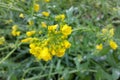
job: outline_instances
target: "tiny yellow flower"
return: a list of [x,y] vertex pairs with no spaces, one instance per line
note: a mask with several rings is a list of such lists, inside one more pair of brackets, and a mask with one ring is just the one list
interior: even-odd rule
[[105,35],[108,31],[108,29],[104,28],[102,30],[103,35],[104,33]]
[[48,3],[49,2],[51,1],[49,0],[43,0]]
[[42,15],[46,17],[47,17],[51,14],[48,12],[44,12],[46,11],[42,12]]
[[24,18],[24,14],[22,13],[20,13],[19,17],[22,18]]
[[36,31],[32,30],[34,31],[30,31],[26,32],[26,35],[29,37],[35,34]]
[[48,26],[48,30],[51,31],[55,31],[58,25],[57,24],[55,25]]
[[103,49],[103,45],[101,44],[100,44],[96,46],[96,49],[101,50]]
[[41,59],[43,59],[45,61],[51,60],[52,56],[50,54],[48,50],[48,47],[47,49],[46,47],[42,49],[40,55]]
[[18,31],[17,32],[18,26],[17,25],[13,25],[12,28],[11,34],[14,36],[20,36],[20,33],[22,32]]
[[4,37],[0,37],[0,45],[1,45],[5,43],[5,38]]
[[[24,38],[26,39],[22,39],[21,42],[25,43],[28,42],[29,42],[33,39],[31,38]],[[30,45],[31,47],[31,44]]]
[[20,36],[21,31],[20,33],[20,31],[16,31],[16,36]]
[[65,40],[64,43],[65,48],[70,48],[71,45],[69,41]]
[[52,49],[51,52],[52,55],[55,55],[56,54],[55,50]]
[[14,31],[14,30],[10,33],[14,36],[20,36],[20,33],[22,32],[18,31]]
[[56,54],[56,56],[61,57],[65,54],[65,49],[64,48],[60,48],[60,50],[59,48]]
[[114,29],[113,28],[109,30],[110,36],[114,36]]
[[[35,44],[33,43],[32,43],[28,46],[31,48],[35,48]],[[32,39],[33,38],[29,39],[32,40]]]
[[17,30],[18,28],[18,26],[17,25],[13,25],[12,28],[12,30]]
[[8,19],[5,23],[5,24],[9,24],[13,22],[13,20],[11,18],[9,21]]
[[61,20],[62,22],[65,18],[65,15],[64,14],[60,14],[60,15],[55,16],[55,20],[57,21]]
[[65,15],[63,14],[61,14],[61,16],[62,22],[65,18]]
[[45,22],[41,22],[41,26],[44,28],[48,27],[47,26]]
[[28,24],[31,26],[35,23],[31,20],[27,22],[29,23]]
[[63,35],[67,36],[67,35],[71,34],[72,30],[71,26],[68,26],[67,24],[63,26],[61,30]]
[[114,50],[115,50],[119,47],[118,46],[116,43],[116,41],[115,43],[112,39],[109,43],[110,47]]
[[34,11],[37,12],[38,12],[40,8],[39,4],[34,4]]

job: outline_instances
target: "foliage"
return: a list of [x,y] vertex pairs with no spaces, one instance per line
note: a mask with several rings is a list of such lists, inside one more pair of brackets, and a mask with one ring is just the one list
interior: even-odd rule
[[120,76],[120,37],[119,38],[120,32],[120,17],[119,19],[120,13],[120,0],[0,0],[0,79],[3,80],[74,80],[118,80]]

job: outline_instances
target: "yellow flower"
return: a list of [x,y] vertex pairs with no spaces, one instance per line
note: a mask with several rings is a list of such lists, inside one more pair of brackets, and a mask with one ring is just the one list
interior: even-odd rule
[[[21,42],[25,43],[28,42],[29,42],[33,39],[31,38],[24,38],[26,39],[22,39]],[[31,45],[31,44],[30,43],[30,45]]]
[[41,22],[42,27],[44,28],[48,27],[47,26],[45,22]]
[[33,31],[30,31],[26,32],[26,35],[29,37],[35,34],[35,33],[34,29]]
[[63,35],[67,36],[67,35],[71,34],[72,30],[71,26],[68,26],[67,24],[63,26],[61,30]]
[[42,49],[40,55],[41,59],[43,59],[45,61],[51,60],[52,57],[49,52],[47,47],[46,47]]
[[114,50],[115,50],[119,47],[118,46],[116,43],[116,41],[115,43],[112,39],[109,43],[110,47]]
[[16,36],[20,36],[21,31],[20,33],[20,31],[16,31]]
[[110,36],[114,36],[114,29],[113,28],[109,30]]
[[46,17],[48,17],[50,13],[48,12],[44,12],[46,11],[42,12],[42,15]]
[[28,46],[31,48],[35,48],[35,44],[33,43],[32,43]]
[[96,46],[96,49],[101,50],[103,49],[103,45],[101,44],[100,44]]
[[18,28],[18,26],[17,25],[13,25],[12,28],[12,30],[17,30]]
[[14,36],[20,36],[20,33],[22,32],[18,31],[17,32],[18,27],[19,26],[16,25],[12,26],[12,30],[11,34]]
[[13,20],[11,18],[9,21],[8,19],[5,23],[5,24],[9,24],[13,22]]
[[65,54],[65,49],[64,48],[60,48],[60,50],[59,48],[56,54],[56,56],[61,57]]
[[55,31],[55,29],[56,29],[58,25],[57,24],[55,25],[48,26],[48,30],[51,31]]
[[34,11],[37,12],[38,12],[40,8],[39,4],[34,4]]
[[0,37],[0,45],[1,45],[5,43],[5,38],[4,37]]
[[13,36],[20,36],[20,33],[22,32],[18,31],[13,31],[11,32]]
[[63,14],[61,14],[61,16],[62,22],[65,18],[65,15]]
[[20,13],[19,17],[22,18],[24,18],[24,14],[22,13]]
[[52,49],[51,52],[52,55],[55,55],[56,54],[55,50]]
[[35,23],[31,20],[27,22],[29,23],[28,24],[31,26]]
[[65,48],[70,48],[71,44],[70,45],[69,41],[65,40],[63,44],[64,44]]
[[50,2],[50,0],[43,0],[46,2]]
[[65,15],[64,14],[60,14],[60,15],[55,16],[55,20],[57,21],[62,20],[62,22],[65,18]]
[[108,29],[104,28],[102,30],[103,35],[104,33],[105,35],[108,31]]

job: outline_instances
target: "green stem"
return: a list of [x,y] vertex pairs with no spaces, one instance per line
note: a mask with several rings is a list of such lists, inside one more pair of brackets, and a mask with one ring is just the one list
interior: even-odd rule
[[[16,46],[12,51],[8,53],[8,55],[3,58],[0,62],[0,64],[4,62],[16,49],[18,49],[16,48],[22,44],[20,43],[17,45]],[[17,44],[17,43],[16,42],[16,44]]]
[[5,46],[7,47],[0,48],[0,52],[1,51],[5,49],[9,48],[9,46]]
[[[41,74],[37,76],[31,78],[23,79],[21,80],[32,80],[39,79],[43,77],[49,76],[52,75],[50,76],[57,74],[61,74],[62,72],[63,71],[59,72],[53,72],[55,73],[41,75]],[[72,70],[74,71],[70,71],[69,74],[75,73],[80,71],[78,70]],[[97,72],[96,70],[84,70],[84,71]]]
[[11,5],[10,5],[4,3],[0,3],[0,7],[10,9],[16,11],[23,12],[23,10],[18,8],[16,8]]

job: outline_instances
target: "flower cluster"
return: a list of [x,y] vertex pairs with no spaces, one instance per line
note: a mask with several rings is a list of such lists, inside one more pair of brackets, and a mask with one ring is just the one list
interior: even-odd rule
[[[117,43],[113,40],[114,34],[115,29],[114,29],[112,25],[109,25],[107,26],[106,27],[102,29],[101,33],[100,33],[97,35],[101,38],[99,39],[103,39],[101,40],[105,42],[104,43],[110,44],[108,45],[114,50],[116,50],[118,47]],[[101,50],[103,49],[103,44],[101,43],[98,45],[96,45],[96,49]]]
[[[63,22],[65,18],[65,15],[64,14],[60,14],[60,15],[55,16],[55,21],[57,16],[58,21],[59,20],[61,20],[57,22],[60,24],[49,25],[45,23],[47,22],[42,21],[44,22],[41,21],[39,26],[38,28],[32,27],[33,23],[33,21],[32,23],[30,19],[29,23],[29,27],[30,25],[31,27],[30,26],[27,32],[26,30],[26,33],[25,38],[20,41],[23,43],[29,43],[30,50],[29,50],[31,54],[35,56],[38,60],[42,60],[41,59],[45,61],[51,60],[53,56],[62,57],[65,53],[65,52],[69,47],[70,49],[71,44],[70,43],[67,39],[68,37],[72,32],[72,27],[67,24],[64,22]],[[48,14],[50,13],[46,12],[41,13],[43,14],[43,16],[47,17],[50,15]]]
[[[64,26],[54,25],[49,26],[46,28],[44,29],[47,29],[48,32],[47,33],[44,37],[40,38],[32,38],[30,37],[22,40],[22,42],[30,42],[30,53],[35,56],[38,60],[43,59],[41,60],[47,61],[52,59],[52,56],[62,57],[65,53],[66,49],[68,49],[71,45],[69,41],[67,39],[68,35],[70,35],[72,31],[72,28],[66,24],[62,25]],[[33,31],[29,32],[31,36],[32,32]],[[28,35],[27,33],[26,35]]]
[[60,15],[55,16],[55,20],[58,21],[63,21],[65,19],[65,15],[64,14],[60,14]]
[[19,36],[20,35],[20,31],[18,31],[18,27],[19,26],[15,25],[11,27],[13,28],[12,29],[11,34],[14,36]]

